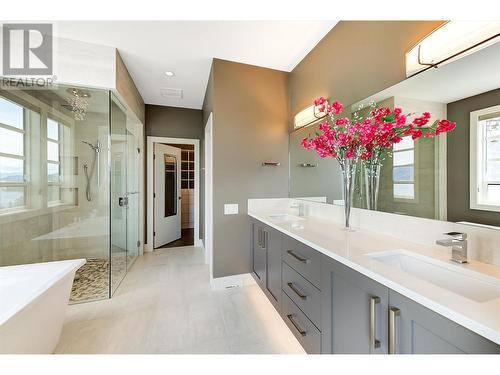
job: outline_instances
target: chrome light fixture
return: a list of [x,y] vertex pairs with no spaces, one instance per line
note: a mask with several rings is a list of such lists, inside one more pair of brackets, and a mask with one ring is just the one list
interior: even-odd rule
[[315,123],[326,116],[326,113],[318,111],[317,107],[315,105],[311,105],[296,114],[294,118],[294,129],[297,129],[311,125]]
[[85,119],[86,114],[89,103],[88,100],[91,96],[88,91],[75,88],[68,88],[66,91],[71,95],[67,100],[69,106],[71,111],[74,115],[75,120],[81,121]]
[[411,50],[406,53],[406,76],[410,77],[422,71],[451,62],[500,41],[500,22],[496,21],[448,21],[428,35],[414,46]]

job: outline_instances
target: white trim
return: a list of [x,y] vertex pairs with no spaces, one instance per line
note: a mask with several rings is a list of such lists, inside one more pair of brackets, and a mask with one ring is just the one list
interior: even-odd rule
[[154,218],[153,196],[154,188],[153,184],[154,168],[153,156],[154,152],[154,143],[183,144],[194,145],[195,151],[195,178],[194,199],[195,203],[194,214],[194,243],[196,244],[200,242],[199,233],[199,195],[200,173],[200,141],[196,139],[181,138],[163,137],[147,136],[147,238],[146,251],[153,251],[153,230],[154,226],[152,225]]
[[470,194],[470,209],[490,211],[500,212],[500,206],[480,203],[478,201],[478,172],[482,166],[478,166],[479,161],[477,157],[478,151],[478,133],[479,130],[478,125],[478,120],[481,115],[488,114],[492,112],[500,111],[500,105],[498,105],[470,112],[470,156],[469,154],[470,164],[469,186]]
[[212,290],[217,290],[230,288],[237,287],[247,286],[256,284],[255,280],[250,273],[245,273],[247,274],[242,274],[234,275],[223,277],[215,278],[211,278],[210,282]]
[[437,168],[435,168],[435,181],[438,181],[435,185],[435,195],[438,199],[438,203],[435,208],[436,217],[438,220],[447,221],[447,134],[445,133],[436,138],[436,144],[435,149],[438,156],[437,159]]
[[209,272],[211,283],[213,279],[213,113],[210,113],[204,129],[205,141],[205,145],[204,149],[205,155],[205,159],[204,200],[204,233],[205,263],[209,265]]

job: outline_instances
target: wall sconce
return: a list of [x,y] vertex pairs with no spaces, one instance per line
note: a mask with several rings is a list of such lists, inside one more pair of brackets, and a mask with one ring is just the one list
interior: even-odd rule
[[294,129],[298,129],[307,126],[311,125],[326,116],[326,113],[322,112],[318,112],[318,111],[315,105],[311,105],[301,111],[295,115],[294,120]]
[[419,72],[451,62],[500,41],[500,22],[470,21],[448,21],[428,35],[413,47],[410,51],[406,53],[406,76],[410,77]]

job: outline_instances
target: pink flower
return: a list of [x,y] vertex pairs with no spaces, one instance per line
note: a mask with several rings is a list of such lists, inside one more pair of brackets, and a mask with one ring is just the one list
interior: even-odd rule
[[368,151],[363,151],[361,155],[360,156],[361,159],[364,160],[369,160],[372,156],[372,152]]
[[347,118],[340,118],[336,120],[335,123],[338,126],[343,126],[349,124],[349,119]]
[[446,119],[443,119],[438,122],[437,130],[436,128],[436,134],[445,133],[451,131],[453,131],[456,127],[456,123],[454,122],[452,122]]
[[308,149],[312,148],[311,147],[309,140],[306,136],[305,138],[302,139],[300,143],[301,144],[303,148]]
[[432,115],[428,112],[424,112],[422,115],[422,116],[415,118],[412,123],[420,127],[425,125],[428,123],[431,116]]
[[340,103],[336,101],[332,103],[330,108],[332,108],[335,113],[335,114],[339,115],[343,110],[343,105]]
[[319,106],[324,104],[326,103],[326,99],[324,97],[320,97],[316,99],[315,100],[314,102],[315,106]]
[[423,130],[417,129],[415,131],[414,129],[412,133],[411,137],[412,135],[412,140],[415,140],[421,137],[422,137],[423,132],[421,131]]
[[396,128],[399,128],[404,127],[405,123],[406,125],[406,119],[407,121],[406,115],[400,115],[396,120]]
[[346,157],[346,158],[350,159],[354,157],[355,153],[353,149],[351,148],[347,150],[345,155]]
[[327,132],[331,130],[329,125],[328,122],[323,122],[319,125],[319,129],[324,132]]

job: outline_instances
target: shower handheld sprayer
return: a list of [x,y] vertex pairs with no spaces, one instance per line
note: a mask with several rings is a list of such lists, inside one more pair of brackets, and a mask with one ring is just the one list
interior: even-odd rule
[[100,146],[98,140],[95,145],[89,142],[82,140],[81,142],[89,146],[94,152],[93,160],[89,171],[88,163],[85,162],[83,165],[84,174],[86,179],[86,188],[85,190],[86,198],[89,202],[92,201],[92,195],[90,183],[96,166],[97,164],[97,186],[100,186],[99,160]]

